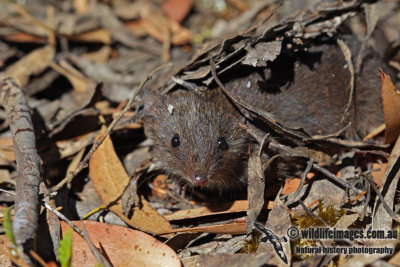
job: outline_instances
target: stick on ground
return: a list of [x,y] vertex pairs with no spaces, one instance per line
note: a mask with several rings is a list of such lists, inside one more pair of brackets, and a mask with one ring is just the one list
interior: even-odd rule
[[13,78],[0,78],[0,103],[5,109],[9,122],[13,141],[14,149],[17,165],[17,176],[15,207],[15,215],[13,223],[13,231],[18,249],[25,253],[24,259],[28,264],[32,264],[28,255],[30,250],[34,248],[36,236],[36,230],[38,226],[39,204],[38,198],[39,192],[39,185],[41,181],[39,167],[40,162],[36,147],[36,143],[35,134],[30,113],[30,109],[27,105],[23,91],[18,87]]

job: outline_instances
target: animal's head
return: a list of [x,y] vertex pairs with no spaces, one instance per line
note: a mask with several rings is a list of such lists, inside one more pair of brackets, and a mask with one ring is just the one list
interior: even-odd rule
[[155,96],[145,104],[145,134],[154,141],[156,156],[157,160],[161,162],[162,166],[168,173],[180,178],[188,184],[220,189],[227,188],[238,182],[243,175],[248,157],[248,142],[247,133],[237,120],[231,113],[230,109],[214,99],[190,92],[184,92],[166,96]]

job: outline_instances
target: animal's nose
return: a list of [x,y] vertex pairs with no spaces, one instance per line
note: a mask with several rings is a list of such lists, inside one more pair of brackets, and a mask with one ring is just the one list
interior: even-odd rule
[[208,180],[205,174],[195,174],[194,180],[194,184],[197,186],[201,186],[205,184]]

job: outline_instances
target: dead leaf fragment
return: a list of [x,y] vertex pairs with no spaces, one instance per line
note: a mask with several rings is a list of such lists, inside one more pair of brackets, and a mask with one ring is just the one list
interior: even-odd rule
[[160,233],[159,234],[179,233],[184,232],[194,233],[198,232],[202,232],[218,234],[245,234],[246,232],[246,222],[243,220],[238,219],[230,223],[226,223],[211,225],[202,226],[189,228],[184,228],[176,229]]
[[235,254],[222,253],[215,255],[197,255],[189,257],[182,259],[184,266],[231,266],[235,267],[240,266],[264,266],[266,261],[269,259],[270,255],[266,254]]
[[2,159],[2,158],[8,161],[15,161],[15,156],[13,148],[13,142],[11,137],[0,138],[0,159]]
[[97,29],[91,31],[74,35],[70,37],[72,40],[77,41],[93,43],[97,43],[98,42],[109,45],[112,41],[111,35],[109,31],[105,29]]
[[383,105],[384,115],[386,127],[385,136],[385,143],[391,143],[396,140],[400,133],[400,95],[397,91],[389,76],[383,72],[384,71],[379,67],[379,71],[381,79],[381,86]]
[[[93,244],[104,251],[113,266],[132,266],[132,262],[137,266],[181,266],[180,260],[174,251],[168,246],[160,242],[149,235],[139,231],[120,226],[91,221],[83,221],[85,227]],[[95,266],[97,263],[86,242],[80,235],[75,232],[73,233],[72,258],[72,262],[71,266]],[[62,233],[64,234],[71,228],[65,222],[61,222]],[[73,223],[80,228],[80,220]]]
[[290,242],[284,242],[282,237],[286,236],[287,230],[291,225],[291,219],[288,211],[286,207],[280,199],[280,195],[277,195],[274,202],[275,202],[274,208],[272,209],[270,213],[267,221],[265,227],[272,232],[275,237],[268,235],[267,239],[270,241],[266,243],[261,243],[258,248],[257,253],[261,253],[273,255],[272,256],[267,263],[268,264],[278,266],[287,266],[288,262],[291,262],[291,256]]
[[247,212],[247,233],[251,232],[254,224],[264,205],[264,197],[265,179],[260,156],[254,155],[249,158],[248,169],[248,192],[249,206]]
[[155,7],[148,2],[143,1],[138,3],[142,4],[141,5],[140,14],[142,18],[141,22],[141,26],[147,31],[147,33],[156,39],[161,42],[166,42],[167,38],[171,38],[171,43],[174,45],[182,45],[188,43],[191,39],[191,34],[189,30],[181,26],[176,22],[172,20],[167,17],[160,11]]
[[[109,209],[119,216],[124,221],[131,226],[144,231],[154,233],[163,232],[172,230],[172,228],[166,219],[157,213],[142,196],[141,200],[142,206],[140,207],[135,207],[131,218],[128,218],[124,215],[122,206],[121,197],[130,179],[126,172],[115,151],[111,140],[109,136],[107,137],[91,158],[89,162],[89,174],[92,181],[97,192],[105,205],[110,205]],[[104,134],[105,130],[104,126],[99,133],[97,139]]]
[[[390,156],[381,182],[383,185],[380,190],[383,197],[386,203],[391,210],[394,205],[395,201],[397,192],[396,187],[400,178],[399,164],[400,158],[400,136],[396,142],[394,146]],[[376,229],[392,229],[393,221],[392,215],[389,214],[384,207],[384,206],[377,195],[375,202],[373,214],[372,227]]]
[[274,61],[280,53],[281,51],[282,41],[273,41],[269,42],[264,42],[256,44],[256,46],[251,50],[249,52],[245,58],[242,63],[246,65],[250,65],[254,67],[264,67],[267,65],[267,61]]
[[179,23],[183,21],[183,20],[187,15],[191,9],[193,4],[193,0],[169,0],[165,2],[164,2],[162,6],[162,8],[165,14],[172,20]]
[[48,45],[41,48],[36,49],[6,69],[3,74],[7,77],[9,76],[14,78],[19,86],[23,87],[27,84],[31,75],[40,73],[48,67],[52,63],[55,53],[55,47],[51,45]]
[[12,42],[31,43],[43,43],[47,40],[45,38],[37,36],[22,32],[18,32],[13,34],[7,35],[6,34],[5,39]]
[[[163,216],[168,220],[177,220],[190,219],[214,215],[226,214],[240,212],[246,212],[248,208],[248,200],[238,200],[233,202],[228,202],[220,204],[217,206],[203,207],[185,210],[180,210],[168,215]],[[262,208],[267,209],[272,209],[274,202],[270,201]]]

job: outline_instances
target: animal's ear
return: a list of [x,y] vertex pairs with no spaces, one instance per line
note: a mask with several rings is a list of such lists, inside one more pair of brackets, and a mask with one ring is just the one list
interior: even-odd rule
[[166,103],[167,99],[166,95],[161,94],[160,92],[148,91],[149,92],[145,92],[144,99],[144,112],[145,116],[153,116],[160,112],[164,107]]
[[157,132],[157,128],[159,123],[158,120],[159,114],[161,114],[166,107],[167,103],[167,98],[165,95],[161,95],[161,93],[155,92],[146,92],[144,100],[144,128],[146,136],[150,138],[150,139],[154,139],[154,133]]

